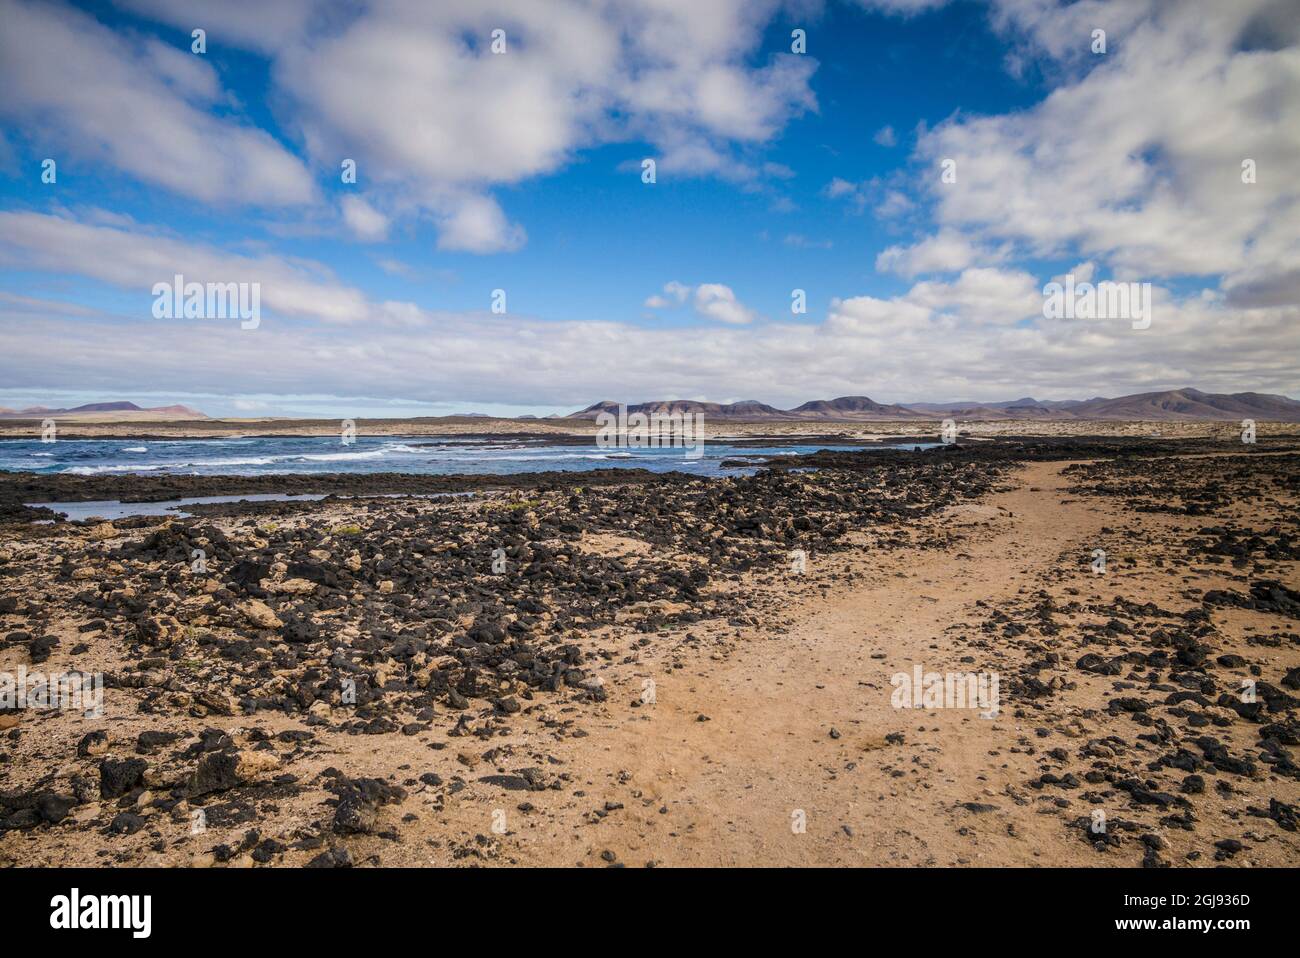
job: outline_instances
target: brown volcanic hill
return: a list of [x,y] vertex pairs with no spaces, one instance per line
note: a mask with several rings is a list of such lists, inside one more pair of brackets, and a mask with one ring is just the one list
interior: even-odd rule
[[[1284,396],[1254,393],[1214,394],[1188,388],[1113,398],[1096,397],[1086,400],[1035,400],[1031,396],[1005,402],[882,404],[861,395],[806,402],[788,411],[755,401],[724,404],[677,400],[627,405],[628,411],[650,414],[701,413],[708,419],[757,421],[770,420],[860,421],[929,420],[952,418],[969,421],[1016,419],[1048,421],[1107,420],[1136,421],[1225,421],[1251,418],[1263,421],[1300,422],[1300,402]],[[594,419],[602,411],[617,415],[619,404],[605,400],[563,418]]]
[[130,401],[117,401],[113,402],[93,403],[56,411],[70,413],[87,413],[133,411],[139,411],[143,408]]
[[789,412],[801,418],[840,420],[874,419],[878,420],[895,419],[925,418],[923,414],[899,405],[884,405],[864,396],[851,396],[828,400],[807,401]]
[[983,421],[1012,418],[1031,418],[1036,419],[1055,418],[1052,413],[1037,406],[1026,406],[1014,407],[1020,410],[1021,414],[1017,416],[1004,407],[984,404],[958,404],[950,407],[931,411],[931,415],[974,421]]
[[1284,396],[1254,393],[1211,394],[1190,388],[1140,394],[1114,399],[1093,400],[1071,410],[1076,418],[1115,420],[1235,420],[1250,418],[1268,421],[1300,422],[1300,403]]
[[941,403],[907,404],[905,408],[930,418],[953,418],[968,421],[984,421],[1013,419],[1036,420],[1068,420],[1076,418],[1070,411],[1070,403],[1065,403],[1057,407],[1045,402],[1028,399],[1002,403]]
[[[642,413],[648,415],[703,414],[706,418],[754,420],[795,418],[791,414],[753,400],[727,404],[680,400],[627,404],[627,414]],[[618,416],[619,404],[611,401],[601,401],[563,418],[594,419],[602,412]]]
[[167,405],[169,406],[152,407],[141,411],[146,412],[162,414],[175,414],[180,418],[209,418],[206,414],[182,404]]
[[92,403],[69,408],[29,407],[19,410],[0,410],[0,418],[21,419],[56,417],[60,419],[118,421],[208,419],[207,415],[195,409],[179,404],[147,408],[143,408],[130,401],[113,401],[115,402]]
[[781,418],[789,414],[773,407],[751,399],[726,405],[722,407],[724,417],[753,419],[772,418]]

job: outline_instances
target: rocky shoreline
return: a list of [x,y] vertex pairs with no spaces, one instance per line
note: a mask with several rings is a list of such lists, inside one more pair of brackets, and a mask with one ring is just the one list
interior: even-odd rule
[[[779,643],[793,627],[791,614],[851,597],[885,564],[963,554],[979,531],[958,532],[953,516],[982,515],[1031,468],[1060,468],[1072,499],[1116,510],[1127,526],[1104,531],[1114,572],[1138,568],[1184,581],[1147,599],[1089,597],[1088,551],[1074,550],[1036,585],[981,609],[935,653],[999,669],[1015,727],[1000,733],[1005,748],[1033,766],[1005,794],[1017,806],[1043,801],[1100,864],[1157,864],[1232,863],[1275,852],[1293,865],[1300,778],[1292,750],[1297,744],[1300,458],[1283,439],[1263,440],[1248,453],[1230,443],[1070,438],[966,444],[923,452],[835,452],[773,462],[760,474],[713,480],[621,470],[522,476],[1,477],[0,666],[103,674],[105,717],[36,708],[0,710],[0,862],[319,865],[538,861],[522,836],[578,813],[596,776],[609,777],[611,798],[580,813],[587,827],[604,828],[636,805],[663,817],[674,803],[631,783],[640,770],[602,765],[585,743],[611,724],[651,721],[655,683],[722,667],[746,634]],[[322,501],[217,504],[186,520],[146,515],[115,523],[32,523],[21,501],[148,498],[264,492],[329,493]],[[920,744],[896,712],[877,754],[885,771]],[[994,807],[975,779],[963,783],[970,816]],[[1205,843],[1175,861],[1171,828]],[[882,666],[854,653],[848,659],[873,686]],[[621,853],[602,846],[592,864],[622,863]],[[661,836],[651,863],[686,839]],[[713,758],[725,768],[736,760],[721,741]],[[718,706],[688,716],[704,731]],[[791,574],[795,561],[823,571],[815,577]],[[449,490],[473,494],[456,500],[418,497]],[[1109,809],[1108,829],[1096,831],[1094,809]]]

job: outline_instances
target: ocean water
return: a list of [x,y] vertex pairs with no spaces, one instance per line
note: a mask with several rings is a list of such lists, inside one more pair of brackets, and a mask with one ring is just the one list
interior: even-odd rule
[[547,471],[583,471],[600,468],[640,468],[656,472],[678,471],[703,477],[747,471],[721,468],[722,459],[750,459],[777,454],[802,455],[826,448],[845,450],[895,448],[931,448],[934,443],[910,443],[895,447],[782,444],[762,447],[729,445],[725,442],[705,442],[700,458],[689,458],[682,448],[601,449],[595,446],[551,445],[541,440],[486,437],[375,437],[359,436],[347,446],[337,436],[186,440],[61,440],[46,444],[37,439],[0,441],[0,470],[92,476],[122,474],[240,475],[397,472],[419,474],[512,474]]

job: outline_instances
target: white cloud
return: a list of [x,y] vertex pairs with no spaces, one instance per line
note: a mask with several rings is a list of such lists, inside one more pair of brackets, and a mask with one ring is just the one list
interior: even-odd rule
[[1010,324],[1042,315],[1043,299],[1040,285],[1032,275],[1022,271],[1010,271],[993,268],[966,268],[952,283],[929,281],[916,284],[907,294],[906,301],[937,313],[958,314],[967,326]]
[[481,194],[461,194],[436,200],[432,204],[439,227],[438,248],[444,250],[489,253],[514,250],[522,246],[526,239],[526,233],[522,225],[510,223],[493,197]]
[[273,53],[289,38],[303,32],[317,7],[323,6],[315,0],[275,0],[271,4],[261,0],[221,0],[215,3],[210,0],[114,0],[118,5],[143,16],[181,28],[187,37],[194,28],[205,29],[210,50],[218,50],[224,47],[241,47]]
[[144,181],[210,203],[229,202],[276,206],[302,204],[315,199],[316,191],[305,165],[263,130],[214,116],[208,110],[220,95],[219,83],[210,65],[153,41],[116,35],[88,15],[57,4],[34,4],[16,0],[0,0],[0,91],[0,115],[22,122],[47,154],[106,162]]
[[663,295],[655,294],[645,299],[644,306],[653,309],[663,309],[681,306],[691,299],[694,312],[702,318],[731,325],[746,325],[757,319],[757,313],[740,302],[731,287],[721,284],[708,282],[694,287],[670,280],[663,288]]
[[724,284],[706,283],[696,287],[694,295],[694,309],[700,315],[726,324],[741,325],[751,323],[756,317],[756,313],[738,301],[732,289]]
[[273,256],[250,257],[165,236],[115,227],[83,223],[71,218],[34,213],[0,211],[0,263],[61,273],[71,272],[139,293],[141,314],[148,314],[152,300],[150,291],[155,283],[172,281],[174,274],[182,274],[188,282],[255,282],[260,284],[262,306],[283,315],[334,323],[397,321],[401,318],[369,304],[360,290],[339,283],[320,265]]
[[795,248],[810,249],[829,249],[833,247],[833,242],[830,240],[814,240],[802,234],[792,233],[786,235],[783,240],[784,244]]
[[[143,181],[210,203],[301,204],[320,199],[306,164],[264,131],[223,117],[231,102],[209,62],[188,52],[190,29],[202,26],[211,52],[242,46],[269,59],[269,95],[285,128],[317,168],[335,172],[342,157],[355,158],[369,189],[369,211],[352,201],[344,220],[363,241],[381,236],[380,217],[429,217],[439,229],[439,249],[489,253],[518,249],[527,239],[522,225],[511,222],[490,191],[558,170],[583,148],[613,142],[648,141],[657,153],[662,174],[718,176],[748,188],[792,172],[757,155],[794,115],[817,108],[809,83],[816,59],[780,53],[756,62],[765,27],[777,10],[775,0],[716,0],[704,5],[684,0],[638,0],[610,5],[599,0],[489,0],[472,4],[431,4],[421,0],[391,0],[352,7],[297,0],[236,0],[215,4],[192,0],[119,0],[131,12],[167,24],[176,31],[176,46],[107,28],[92,17],[62,5],[0,0],[0,87],[6,91],[0,112],[31,125],[52,148],[106,162]],[[497,56],[489,50],[492,29],[506,30],[507,52]],[[387,201],[375,203],[373,190],[387,191]]]
[[690,293],[690,287],[677,281],[670,281],[664,285],[664,291],[679,303],[684,302]]
[[93,309],[68,302],[27,296],[0,291],[0,306],[15,312],[27,312],[37,316],[52,313],[64,315],[94,317],[99,315],[98,311]]
[[874,208],[875,215],[884,219],[899,217],[912,209],[914,205],[910,199],[901,191],[887,188],[884,193],[884,197]]
[[874,142],[885,147],[894,147],[897,143],[896,135],[892,127],[887,125],[876,132],[873,137]]
[[830,199],[847,201],[856,213],[860,213],[866,208],[872,189],[871,181],[855,182],[838,176],[833,178],[822,190],[822,194]]
[[887,14],[893,14],[908,17],[933,10],[945,5],[949,0],[857,0],[858,5],[870,10]]
[[840,177],[834,177],[824,189],[824,194],[831,198],[840,198],[857,195],[859,189],[858,185]]
[[[579,406],[600,397],[752,396],[781,405],[821,396],[865,393],[886,401],[944,398],[1077,397],[1188,385],[1209,389],[1300,393],[1300,307],[1237,308],[1213,289],[1178,297],[1157,286],[1151,328],[1134,331],[1128,321],[1045,321],[1039,279],[1019,269],[969,267],[949,280],[919,282],[897,297],[857,296],[834,301],[821,322],[764,322],[724,284],[666,284],[662,300],[686,302],[715,325],[667,330],[615,322],[542,321],[525,315],[436,313],[409,302],[372,302],[315,263],[236,255],[165,236],[37,214],[0,212],[0,259],[9,264],[76,274],[140,293],[140,308],[113,317],[34,297],[0,298],[0,378],[12,389],[33,392],[71,383],[107,396],[133,393],[143,381],[155,392],[251,395],[337,395],[424,402],[451,401]],[[259,281],[268,318],[250,332],[219,321],[154,320],[149,317],[149,287],[179,271],[195,281]]]
[[408,279],[412,279],[417,275],[415,270],[406,262],[392,258],[384,257],[376,260],[376,263],[382,270],[390,275],[397,276]]
[[822,194],[830,199],[846,201],[856,213],[863,213],[869,204],[874,204],[873,211],[877,217],[886,218],[897,217],[911,210],[915,204],[902,191],[889,183],[894,183],[899,177],[891,176],[888,183],[878,177],[858,182],[835,176],[822,190]]
[[1027,393],[1046,398],[1084,397],[1190,385],[1215,391],[1258,390],[1300,395],[1300,309],[1291,306],[1236,310],[1214,296],[1176,298],[1157,288],[1152,328],[1134,331],[1128,322],[1043,321],[1027,278],[1014,271],[970,272],[949,283],[921,283],[896,298],[861,296],[835,301],[821,323],[755,323],[666,330],[611,322],[542,321],[522,315],[430,313],[408,304],[387,304],[387,313],[421,325],[407,327],[376,322],[311,327],[265,320],[257,330],[243,331],[221,322],[48,317],[35,324],[29,311],[0,302],[0,377],[11,388],[32,392],[70,382],[108,397],[133,392],[145,381],[154,392],[206,392],[228,395],[338,395],[421,401],[495,402],[575,408],[600,398],[637,400],[670,396],[753,397],[784,406],[812,398],[865,393],[883,401],[966,398],[1005,399]]
[[1052,277],[1051,281],[1064,284],[1068,275],[1072,276],[1075,283],[1091,283],[1096,272],[1096,265],[1090,261],[1077,264],[1065,273],[1059,274]]
[[355,236],[364,241],[377,241],[386,238],[390,220],[359,196],[349,195],[344,197],[341,203],[341,211],[345,223]]
[[644,305],[649,308],[659,309],[682,305],[691,294],[691,287],[674,280],[665,284],[663,288],[664,295],[653,295],[647,298]]
[[[1084,57],[1089,70],[1060,85],[1036,108],[1000,116],[958,116],[922,135],[917,155],[925,161],[923,187],[935,204],[941,236],[959,230],[973,246],[1009,243],[1030,256],[1083,256],[1109,266],[1119,278],[1146,279],[1225,275],[1224,288],[1270,288],[1260,302],[1300,301],[1300,285],[1281,279],[1300,270],[1300,180],[1290,173],[1300,149],[1300,125],[1294,121],[1300,104],[1300,28],[1278,20],[1279,5],[1268,0],[1245,0],[1230,4],[1196,0],[1175,4],[1098,5],[1091,2],[1063,6],[1043,0],[1002,0],[996,10],[1006,29],[1026,29],[1036,49],[1067,59],[1086,49],[1094,17],[1122,17],[1123,29],[1111,29],[1106,55]],[[957,160],[957,183],[941,184],[932,171],[941,157]],[[1245,158],[1256,161],[1258,182],[1243,184],[1240,169]]]
[[[808,81],[817,64],[809,57],[779,55],[762,64],[749,64],[774,4],[721,0],[702,5],[681,0],[650,0],[612,5],[564,0],[541,4],[512,0],[459,5],[393,1],[369,8],[339,29],[308,43],[289,43],[275,58],[273,77],[292,103],[310,153],[322,165],[336,164],[341,156],[355,156],[364,175],[404,199],[393,206],[429,210],[441,230],[439,248],[484,252],[515,249],[525,241],[523,228],[511,223],[487,191],[557,170],[582,147],[630,139],[646,139],[656,148],[660,175],[714,175],[743,184],[783,175],[781,169],[749,161],[745,152],[770,140],[792,116],[816,106]],[[487,46],[495,28],[506,30],[507,52],[495,56]]]
[[912,246],[890,246],[878,255],[875,264],[877,270],[897,273],[907,277],[930,272],[949,272],[961,270],[973,264],[980,258],[972,244],[959,231],[947,229]]

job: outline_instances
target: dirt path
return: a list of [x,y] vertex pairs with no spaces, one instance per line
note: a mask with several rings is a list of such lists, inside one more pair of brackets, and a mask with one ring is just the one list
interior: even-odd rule
[[[517,861],[534,864],[598,863],[607,848],[629,864],[699,865],[978,864],[1034,863],[1042,846],[1060,844],[1060,823],[1052,817],[1000,814],[1014,804],[1004,789],[1019,786],[1035,771],[1031,757],[1006,751],[1022,733],[1007,710],[991,721],[970,710],[905,711],[892,707],[890,677],[921,663],[925,671],[983,671],[995,664],[960,661],[961,649],[945,636],[945,629],[978,619],[976,602],[998,603],[1052,572],[1064,551],[1082,550],[1107,519],[1092,503],[1065,500],[1060,463],[1032,464],[1010,481],[1015,488],[949,514],[936,525],[964,540],[955,548],[885,552],[848,562],[859,578],[851,589],[838,584],[829,602],[811,582],[810,598],[794,601],[789,634],[752,638],[724,657],[661,677],[647,669],[610,688],[610,713],[629,717],[590,727],[590,737],[553,749],[577,780],[592,783],[570,811],[602,808],[604,801],[622,805],[588,829],[563,811],[546,824],[510,812]],[[630,709],[644,676],[655,678],[656,704]],[[997,806],[977,814],[958,805],[965,801]],[[885,735],[903,732],[904,744],[887,744]],[[807,827],[795,831],[800,809]]]

